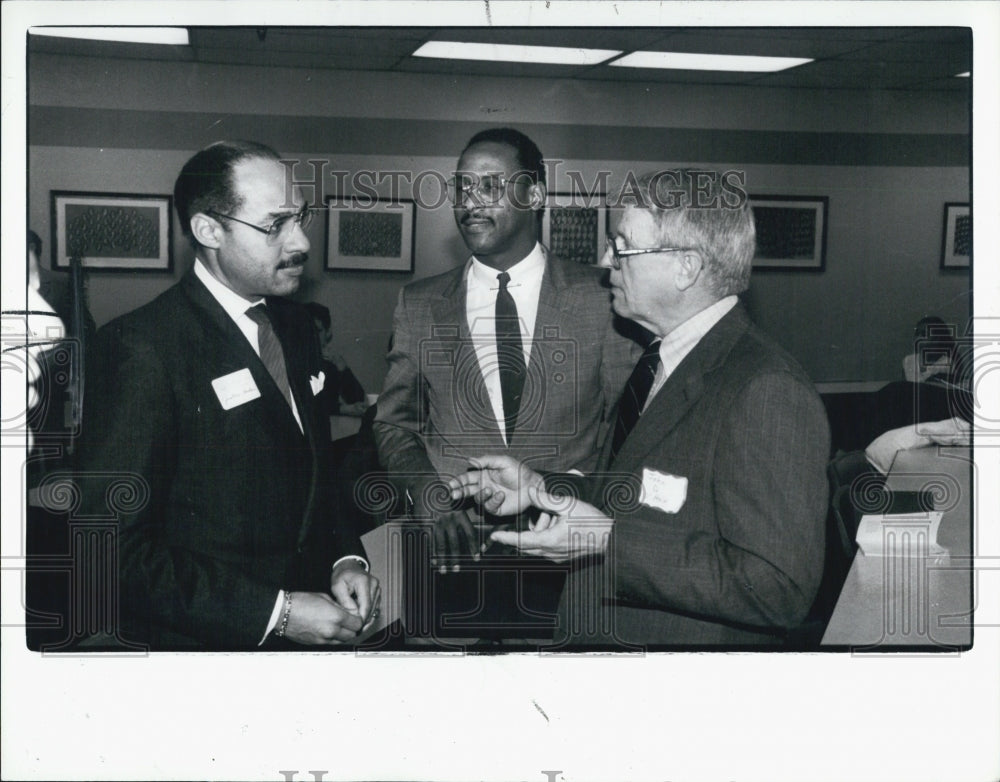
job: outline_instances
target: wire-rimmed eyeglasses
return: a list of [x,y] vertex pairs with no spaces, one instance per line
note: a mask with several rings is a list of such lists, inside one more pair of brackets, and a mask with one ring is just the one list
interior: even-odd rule
[[493,205],[499,202],[505,193],[508,186],[519,179],[529,175],[525,172],[519,172],[510,177],[499,174],[490,174],[480,175],[472,173],[458,173],[447,183],[449,199],[453,205],[460,206],[465,197],[471,197],[477,205]]
[[665,252],[688,251],[695,249],[690,247],[663,247],[623,250],[618,250],[616,242],[616,238],[612,236],[608,236],[606,240],[607,248],[611,255],[611,268],[619,271],[622,267],[622,259],[639,255]]
[[298,212],[288,214],[277,217],[270,225],[263,227],[227,214],[220,213],[213,210],[206,210],[206,213],[218,218],[232,220],[247,226],[265,235],[268,242],[276,242],[293,224],[297,224],[304,231],[313,220],[313,212],[307,202]]

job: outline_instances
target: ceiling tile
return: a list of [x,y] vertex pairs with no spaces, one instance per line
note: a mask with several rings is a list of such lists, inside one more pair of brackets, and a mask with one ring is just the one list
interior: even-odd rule
[[624,81],[642,81],[664,83],[719,84],[734,84],[738,85],[747,83],[748,78],[759,75],[736,72],[706,71],[617,67],[603,65],[592,68],[581,74],[577,78],[593,80]]
[[928,63],[828,60],[809,64],[780,73],[763,75],[753,81],[754,85],[826,88],[854,88],[867,89],[894,88],[913,84],[920,81],[941,78],[948,76],[939,63]]
[[583,67],[576,65],[560,65],[506,62],[468,61],[431,58],[407,58],[393,70],[409,72],[438,73],[493,76],[553,78],[574,78],[584,71]]
[[842,59],[852,60],[873,60],[891,62],[925,62],[929,60],[946,61],[965,65],[967,69],[971,63],[971,48],[960,44],[946,42],[914,41],[894,41],[870,45],[842,55]]
[[805,57],[815,59],[831,57],[853,50],[864,44],[853,41],[829,40],[818,38],[764,37],[756,36],[718,36],[711,30],[676,34],[645,48],[650,50],[766,56]]
[[553,46],[583,48],[635,50],[663,37],[663,31],[658,28],[498,28],[456,28],[440,28],[431,35],[430,40],[513,44],[518,45]]

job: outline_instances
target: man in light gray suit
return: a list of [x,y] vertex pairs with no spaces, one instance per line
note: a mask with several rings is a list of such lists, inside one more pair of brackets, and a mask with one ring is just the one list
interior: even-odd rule
[[[503,455],[477,460],[483,470],[466,473],[451,481],[455,498],[476,497],[493,513],[514,513],[533,503],[547,512],[529,532],[493,532],[494,539],[519,546],[522,551],[573,565],[561,600],[559,637],[571,644],[751,648],[782,644],[786,632],[804,619],[816,594],[823,568],[829,432],[823,406],[808,377],[794,359],[752,324],[736,295],[748,288],[755,245],[754,223],[745,195],[717,176],[708,190],[703,171],[642,176],[637,202],[626,207],[605,255],[616,312],[646,327],[656,337],[639,361],[625,389],[596,473],[578,481],[576,501],[554,490],[551,480]],[[698,180],[685,199],[677,195]]]
[[[453,271],[414,283],[401,290],[394,320],[393,346],[374,429],[381,461],[412,503],[412,518],[432,523],[435,563],[441,573],[432,586],[432,612],[440,621],[433,632],[475,637],[537,637],[551,632],[552,615],[564,575],[550,564],[516,555],[479,556],[488,540],[474,506],[455,508],[434,501],[435,487],[467,467],[469,458],[502,451],[544,470],[593,469],[609,413],[633,363],[635,343],[617,333],[599,270],[553,258],[538,241],[539,221],[546,199],[545,170],[539,148],[521,132],[505,128],[483,131],[472,138],[461,155],[453,189],[455,220],[472,257]],[[548,573],[529,574],[541,564]]]

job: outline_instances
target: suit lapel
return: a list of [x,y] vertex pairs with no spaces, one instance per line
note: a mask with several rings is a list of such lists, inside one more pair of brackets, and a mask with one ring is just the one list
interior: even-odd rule
[[[243,333],[192,271],[182,279],[183,290],[191,302],[197,315],[202,321],[205,340],[215,340],[215,346],[205,345],[206,349],[222,357],[210,371],[220,376],[248,368],[261,395],[262,425],[282,444],[276,447],[288,448],[303,444],[303,434],[295,420],[290,407],[265,366]],[[275,329],[285,353],[289,382],[308,440],[312,463],[312,476],[298,537],[300,545],[306,536],[312,515],[319,467],[315,427],[310,419],[312,412],[311,389],[306,390],[303,385],[308,371],[305,367],[306,351],[296,348],[295,340],[290,338],[282,301],[271,310]]]
[[[243,333],[192,271],[186,274],[182,282],[185,291],[202,317],[206,326],[205,334],[218,336],[220,349],[218,353],[223,357],[220,368],[219,376],[245,368],[249,369],[261,396],[266,417],[272,430],[286,436],[302,437],[289,405],[261,360]],[[292,372],[289,368],[289,379],[290,385]]]
[[[732,349],[735,343],[750,325],[743,306],[739,303],[702,338],[670,376],[642,414],[620,450],[616,459],[609,467],[618,471],[631,470],[633,465],[639,464],[645,455],[663,441],[683,419],[705,391],[705,375],[717,366]],[[610,448],[605,448],[601,464],[607,464]]]

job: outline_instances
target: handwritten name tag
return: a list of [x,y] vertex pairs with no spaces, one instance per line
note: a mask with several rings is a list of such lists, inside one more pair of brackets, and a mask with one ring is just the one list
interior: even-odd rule
[[248,368],[244,368],[235,372],[222,376],[211,381],[215,392],[223,409],[228,410],[258,398],[262,396]]
[[663,511],[667,513],[677,513],[681,508],[686,500],[688,481],[686,477],[676,476],[644,468],[642,480],[642,500],[643,504]]

